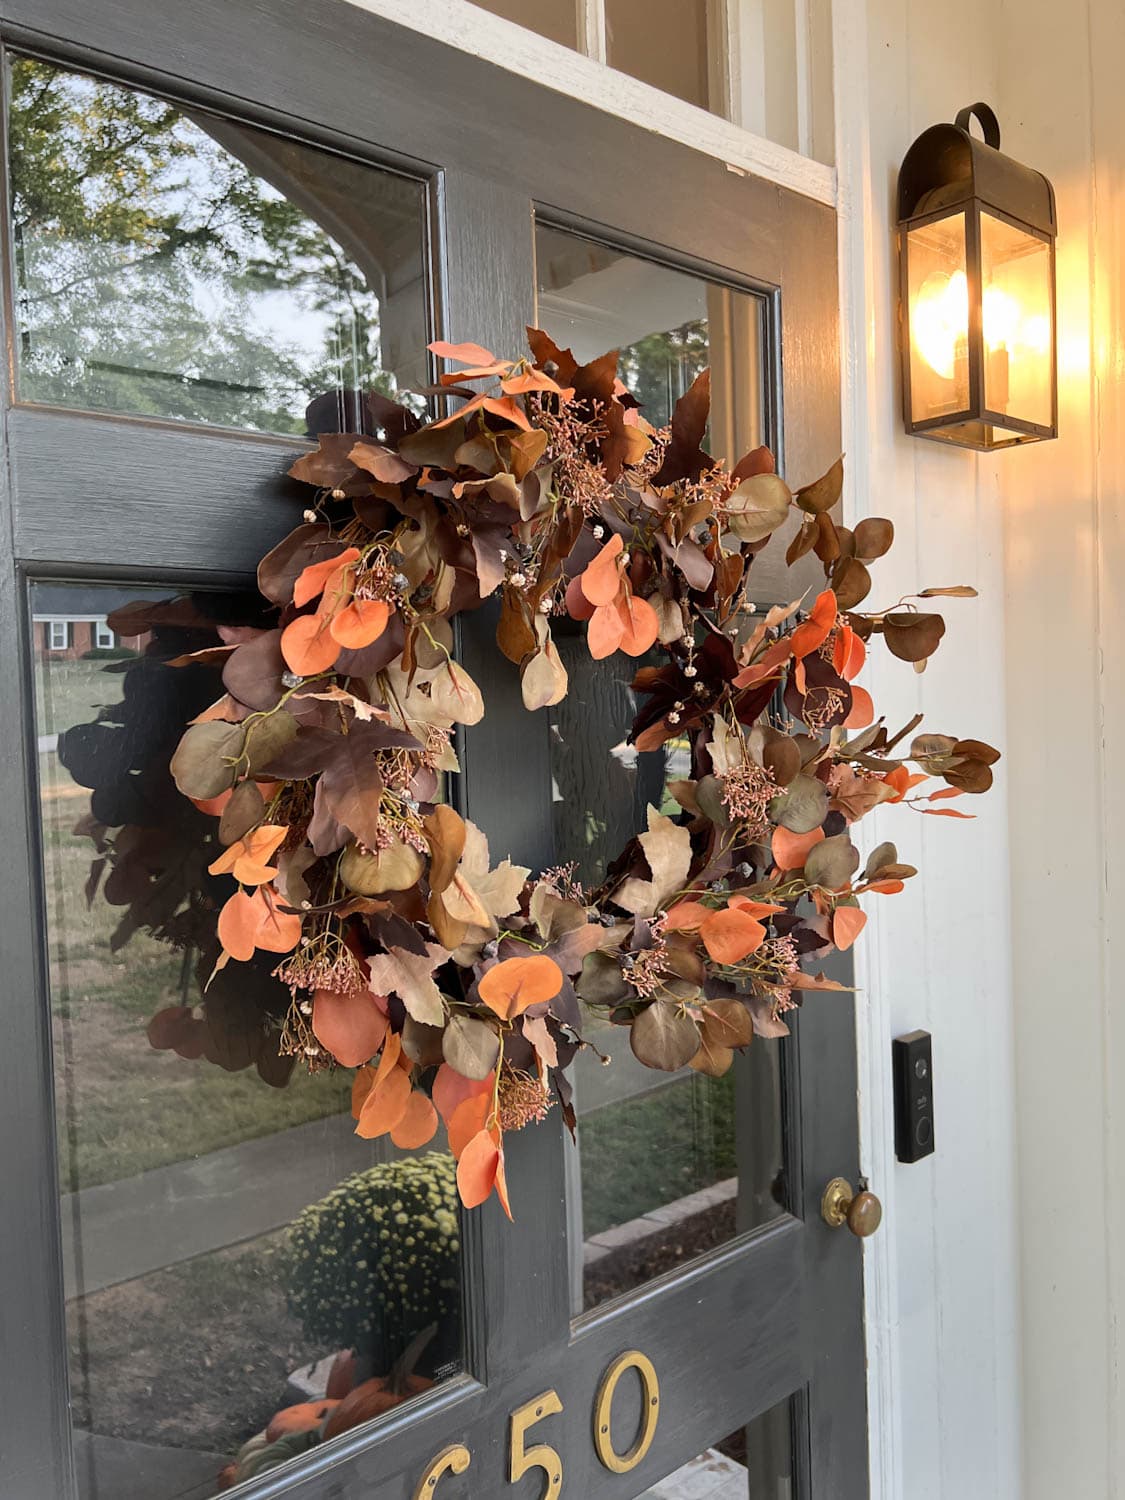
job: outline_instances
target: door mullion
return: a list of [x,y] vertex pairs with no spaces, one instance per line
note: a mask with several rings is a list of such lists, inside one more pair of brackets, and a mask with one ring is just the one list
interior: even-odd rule
[[[507,1173],[516,1223],[508,1224],[494,1199],[466,1222],[466,1269],[470,1364],[479,1379],[510,1381],[544,1361],[545,1350],[565,1344],[569,1329],[564,1156],[561,1121],[557,1109],[543,1123],[506,1136]],[[536,872],[551,860],[551,785],[547,715],[524,710],[517,671],[495,646],[497,610],[489,606],[462,618],[459,635],[462,661],[485,690],[486,717],[464,735],[461,806],[488,837],[493,864],[508,856]],[[534,308],[533,207],[525,194],[457,170],[443,175],[440,191],[441,244],[440,313],[444,336],[453,341],[472,340],[506,358],[522,353]]]

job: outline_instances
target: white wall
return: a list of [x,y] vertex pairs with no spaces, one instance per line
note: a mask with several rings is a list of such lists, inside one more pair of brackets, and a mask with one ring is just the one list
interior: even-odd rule
[[[837,0],[835,20],[837,119],[846,358],[845,395],[851,514],[886,514],[897,524],[897,547],[876,572],[875,604],[928,584],[971,583],[981,591],[979,601],[946,601],[947,636],[924,677],[874,652],[870,670],[877,703],[893,704],[900,720],[921,709],[931,730],[982,737],[1006,751],[991,795],[957,804],[978,814],[975,822],[921,817],[900,808],[884,809],[872,837],[892,837],[922,876],[875,913],[860,955],[863,1149],[866,1169],[886,1208],[885,1228],[867,1246],[873,1493],[880,1500],[1002,1500],[1020,1495],[1018,1303],[1012,1061],[1013,1049],[1006,803],[1011,783],[1011,738],[1004,719],[1006,622],[1000,487],[1004,457],[979,457],[904,436],[899,407],[893,193],[898,164],[916,134],[969,102],[998,95],[1002,41],[986,0],[867,0]],[[890,1038],[919,1026],[934,1036],[937,1154],[909,1167],[894,1160],[890,1076]]]
[[1125,105],[1119,72],[1125,55],[1125,14],[1118,0],[1074,0],[1064,8],[1044,0],[999,0],[1002,50],[999,102],[1015,150],[1048,174],[1056,187],[1059,223],[1060,440],[1016,454],[1002,467],[1005,537],[1014,978],[1017,999],[1016,1098],[1019,1150],[1026,1500],[1060,1496],[1116,1497],[1125,1494],[1119,1323],[1125,1274],[1125,1101],[1125,1026],[1121,902],[1125,802],[1113,771],[1125,715],[1125,674],[1119,664],[1125,603],[1116,574],[1125,559],[1122,501],[1125,486],[1122,283],[1125,276]]

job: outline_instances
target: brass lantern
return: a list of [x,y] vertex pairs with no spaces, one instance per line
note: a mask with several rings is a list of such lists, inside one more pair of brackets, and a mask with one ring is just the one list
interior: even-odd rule
[[[1000,129],[994,111],[979,102],[959,112],[954,124],[936,124],[915,140],[904,160],[898,178],[904,414],[908,433],[984,451],[1057,436],[1055,293],[1055,204],[1048,178],[1000,153]],[[973,115],[983,128],[983,141],[969,132]]]

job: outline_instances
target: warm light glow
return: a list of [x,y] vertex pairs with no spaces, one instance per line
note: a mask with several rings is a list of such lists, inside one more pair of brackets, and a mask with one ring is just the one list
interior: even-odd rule
[[[950,381],[954,376],[956,360],[967,344],[969,321],[968,283],[964,271],[958,270],[950,274],[932,272],[922,284],[911,317],[911,326],[916,347],[924,360],[939,377]],[[990,285],[983,292],[982,319],[984,343],[989,352],[1004,350],[1011,354],[1024,350],[1041,355],[1048,350],[1050,342],[1050,318],[1044,314],[1025,316],[1016,298],[1002,287]]]
[[959,346],[963,352],[967,342],[969,310],[967,281],[964,271],[958,270],[950,275],[940,272],[931,273],[923,282],[911,313],[911,329],[914,341],[923,359],[937,375],[946,380],[953,379]]

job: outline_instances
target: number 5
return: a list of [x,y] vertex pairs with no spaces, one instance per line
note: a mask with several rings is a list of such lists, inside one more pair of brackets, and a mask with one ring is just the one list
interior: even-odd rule
[[509,1481],[514,1484],[531,1469],[541,1468],[547,1476],[547,1484],[539,1500],[556,1500],[562,1489],[562,1460],[555,1449],[543,1443],[525,1449],[525,1437],[531,1426],[541,1419],[563,1411],[563,1404],[554,1390],[550,1390],[511,1412]]

